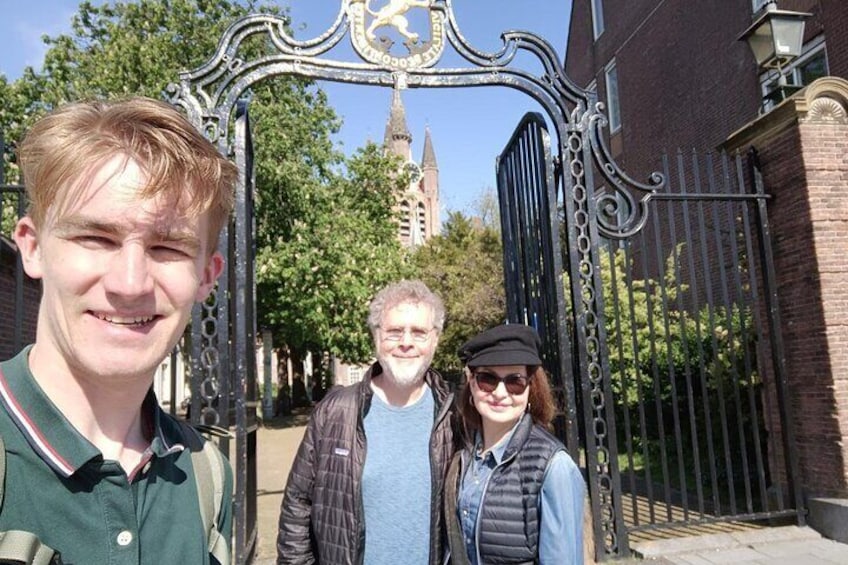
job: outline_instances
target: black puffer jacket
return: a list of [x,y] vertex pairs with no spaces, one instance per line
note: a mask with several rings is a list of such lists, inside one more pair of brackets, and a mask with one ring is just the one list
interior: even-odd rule
[[[366,453],[363,419],[370,407],[372,397],[371,378],[381,372],[380,364],[374,364],[359,384],[332,389],[313,412],[289,475],[282,504],[277,542],[278,564],[360,565],[364,557],[365,528],[361,495],[361,481]],[[444,549],[445,529],[441,512],[445,473],[455,450],[453,396],[437,371],[429,370],[424,377],[433,393],[436,407],[430,442],[430,458],[433,481],[431,495],[430,564],[440,564]]]

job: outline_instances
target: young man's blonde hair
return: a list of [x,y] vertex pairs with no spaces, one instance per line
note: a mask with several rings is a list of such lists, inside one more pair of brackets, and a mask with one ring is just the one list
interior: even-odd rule
[[136,162],[148,177],[147,185],[140,191],[139,198],[161,198],[181,214],[196,216],[209,212],[209,253],[215,249],[219,232],[228,218],[233,206],[233,192],[238,176],[237,168],[174,107],[166,103],[148,98],[134,97],[110,102],[90,101],[73,103],[62,106],[38,121],[27,133],[18,150],[18,157],[29,202],[28,214],[37,228],[42,227],[50,214],[60,215],[77,198],[100,167],[118,155]]

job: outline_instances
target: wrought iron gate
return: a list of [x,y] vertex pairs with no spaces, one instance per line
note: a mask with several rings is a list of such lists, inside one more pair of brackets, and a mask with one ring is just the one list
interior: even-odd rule
[[579,448],[574,371],[571,348],[573,344],[572,326],[566,316],[567,309],[564,293],[561,245],[560,241],[555,169],[551,156],[550,139],[543,116],[531,112],[522,119],[507,147],[497,160],[497,177],[504,259],[504,277],[508,320],[513,323],[523,323],[535,327],[542,339],[544,354],[552,379],[552,389],[563,412],[555,423],[558,434],[563,437],[570,453],[578,453]]
[[[253,149],[247,101],[241,100],[235,104],[234,143],[232,149],[227,145],[218,148],[223,152],[231,153],[239,169],[239,177],[236,189],[233,219],[221,234],[219,250],[228,260],[215,290],[206,302],[195,307],[192,318],[191,334],[192,380],[192,423],[215,426],[228,430],[234,429],[235,445],[230,445],[230,435],[220,437],[219,446],[235,466],[235,483],[233,509],[234,538],[233,543],[234,563],[251,563],[255,552],[257,539],[257,483],[256,450],[258,391],[256,380],[256,334],[254,264],[255,257],[254,230],[254,182]],[[221,140],[213,134],[212,139]]]
[[[788,517],[804,523],[786,392],[766,201],[754,155],[718,158],[677,155],[674,169],[663,159],[663,178],[675,178],[674,188],[638,187],[634,192],[619,185],[600,151],[585,169],[576,144],[570,144],[571,161],[553,161],[542,116],[526,115],[497,162],[504,245],[505,284],[510,321],[536,325],[548,346],[556,339],[560,347],[545,348],[555,387],[562,392],[564,421],[580,423],[580,446],[575,448],[574,425],[564,437],[572,455],[580,454],[588,471],[597,555],[627,554],[631,538],[638,539],[651,530],[720,522]],[[582,205],[568,213],[569,198]],[[562,247],[557,234],[568,234]]]
[[[415,42],[366,32],[375,15],[366,9],[366,0],[341,0],[339,14],[331,29],[309,41],[294,40],[284,18],[252,14],[229,27],[212,58],[202,67],[180,75],[180,83],[170,86],[171,102],[185,109],[195,125],[228,154],[232,139],[243,175],[233,234],[224,237],[230,261],[215,298],[194,313],[193,380],[202,386],[196,400],[205,395],[204,418],[237,428],[236,563],[249,562],[255,544],[255,435],[250,431],[256,411],[252,264],[252,150],[244,102],[253,84],[278,75],[398,88],[508,86],[536,100],[554,128],[557,163],[550,160],[551,141],[539,115],[527,119],[498,161],[511,319],[531,322],[543,335],[562,410],[558,428],[573,455],[579,455],[587,471],[598,556],[627,554],[630,533],[675,521],[676,500],[683,502],[683,515],[703,520],[800,514],[789,439],[771,442],[788,422],[776,417],[765,454],[764,443],[756,444],[731,426],[704,440],[694,430],[713,413],[712,401],[704,402],[713,374],[696,361],[713,359],[687,348],[692,334],[702,347],[711,344],[719,326],[715,320],[723,314],[725,337],[716,336],[713,354],[722,339],[747,343],[755,328],[747,314],[769,321],[752,346],[757,356],[740,346],[741,372],[733,349],[729,398],[717,402],[721,422],[751,406],[751,418],[787,413],[781,392],[779,336],[770,274],[768,223],[763,192],[664,191],[666,175],[654,172],[645,185],[626,176],[610,156],[601,134],[608,123],[594,95],[567,79],[555,50],[539,36],[516,31],[505,32],[499,52],[485,53],[468,44],[456,24],[450,0],[431,0],[426,6],[403,3],[411,22],[426,22]],[[717,476],[737,467],[713,465],[709,496],[701,478],[691,483],[683,460],[706,446],[710,463],[720,448],[724,452],[738,436],[739,446],[761,447],[754,459],[740,465],[758,479],[756,507],[753,493],[741,503],[720,498]],[[731,282],[723,295],[721,283],[700,283],[682,250],[693,250],[690,262],[704,274],[714,252],[737,261],[724,269]],[[656,468],[664,480],[674,473],[677,483],[666,480],[659,492],[647,495],[647,515],[625,513],[625,503],[637,506],[640,486],[653,493]],[[663,208],[675,222],[688,223],[687,237],[704,232],[715,242],[680,247],[682,241],[668,219],[659,216]],[[327,55],[348,35],[358,60],[334,60]],[[728,224],[709,224],[700,210],[723,202],[731,208],[715,213]],[[634,389],[637,401],[646,389],[656,409],[649,415],[646,403],[627,404]],[[666,441],[667,416],[673,429],[687,431],[692,446],[683,445],[683,434]],[[445,49],[452,48],[460,66],[439,66]],[[632,323],[637,303],[645,308],[643,327]],[[777,506],[771,505],[769,485],[779,485]],[[534,63],[535,70],[516,65],[517,54]],[[675,275],[674,292],[667,286],[665,264]],[[673,328],[680,327],[685,347],[671,339]],[[668,365],[678,350],[688,363]],[[231,116],[243,116],[242,126],[232,126]],[[744,386],[767,389],[765,395]],[[744,413],[735,424],[743,430]]]

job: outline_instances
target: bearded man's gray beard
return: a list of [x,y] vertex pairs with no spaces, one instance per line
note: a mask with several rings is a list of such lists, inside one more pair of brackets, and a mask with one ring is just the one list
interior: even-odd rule
[[379,357],[378,360],[386,377],[399,387],[406,388],[420,383],[432,360],[433,355],[432,353],[426,357],[419,359],[419,364],[403,364],[399,363],[392,356]]

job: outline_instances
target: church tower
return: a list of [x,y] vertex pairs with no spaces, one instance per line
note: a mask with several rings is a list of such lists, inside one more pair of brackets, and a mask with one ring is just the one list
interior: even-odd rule
[[403,245],[411,247],[423,244],[428,239],[440,232],[439,213],[439,180],[438,167],[429,128],[425,131],[424,149],[421,162],[416,162],[412,157],[412,135],[409,131],[399,89],[394,88],[389,117],[387,122],[384,140],[384,147],[387,152],[399,156],[402,160],[404,170],[409,174],[410,184],[398,200],[397,207],[400,216],[399,239]]

